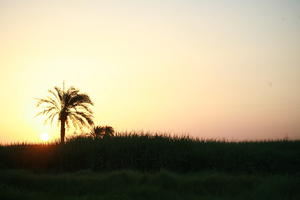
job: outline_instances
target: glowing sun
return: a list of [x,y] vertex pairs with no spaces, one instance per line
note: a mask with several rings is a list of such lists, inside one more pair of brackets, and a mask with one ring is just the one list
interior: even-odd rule
[[48,133],[42,133],[41,135],[40,133],[40,138],[43,142],[47,142],[48,141],[50,137]]

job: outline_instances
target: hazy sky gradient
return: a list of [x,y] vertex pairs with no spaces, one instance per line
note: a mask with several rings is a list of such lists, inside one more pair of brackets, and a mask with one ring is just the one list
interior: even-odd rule
[[[273,139],[287,137],[300,139],[300,0],[278,0],[268,1],[258,0],[244,1],[232,0],[214,1],[210,0],[122,1],[99,1],[93,0],[71,1],[50,1],[0,0],[0,79],[1,89],[0,142],[23,141],[36,141],[40,133],[49,132],[52,137],[59,137],[58,129],[42,123],[42,118],[34,118],[36,111],[34,97],[46,97],[48,89],[56,85],[62,86],[63,79],[68,87],[72,85],[89,94],[94,102],[95,122],[100,125],[111,125],[118,131],[142,130],[147,131],[158,131],[179,134],[189,134],[197,137],[239,139]],[[72,135],[72,130],[67,135]]]

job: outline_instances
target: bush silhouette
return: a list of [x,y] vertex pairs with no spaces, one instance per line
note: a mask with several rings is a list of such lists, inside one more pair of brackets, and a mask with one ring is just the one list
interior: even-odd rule
[[110,126],[94,126],[91,132],[91,135],[95,138],[105,138],[112,137],[114,134],[114,129]]

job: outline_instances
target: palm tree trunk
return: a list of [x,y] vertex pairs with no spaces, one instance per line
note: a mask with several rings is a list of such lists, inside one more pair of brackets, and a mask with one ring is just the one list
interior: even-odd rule
[[61,144],[64,144],[65,142],[65,120],[61,120],[61,131],[60,129],[61,135]]

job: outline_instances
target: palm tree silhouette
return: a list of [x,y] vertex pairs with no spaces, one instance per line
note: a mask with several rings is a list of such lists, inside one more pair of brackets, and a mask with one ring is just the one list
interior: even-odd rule
[[79,90],[72,87],[66,90],[58,87],[54,87],[54,90],[47,90],[51,94],[46,98],[42,99],[38,99],[37,106],[38,107],[42,106],[43,110],[36,115],[46,115],[47,117],[45,124],[49,119],[51,124],[56,117],[60,123],[60,131],[61,143],[64,144],[65,140],[65,126],[70,127],[71,121],[73,125],[77,130],[78,127],[81,128],[84,126],[93,125],[93,113],[89,106],[93,105],[93,103],[88,95],[83,93],[80,93]]
[[91,135],[95,138],[99,138],[103,136],[103,134],[104,130],[102,126],[95,126],[92,128]]
[[100,138],[109,137],[113,136],[114,132],[114,129],[110,126],[94,126],[91,132],[91,135],[96,138]]

